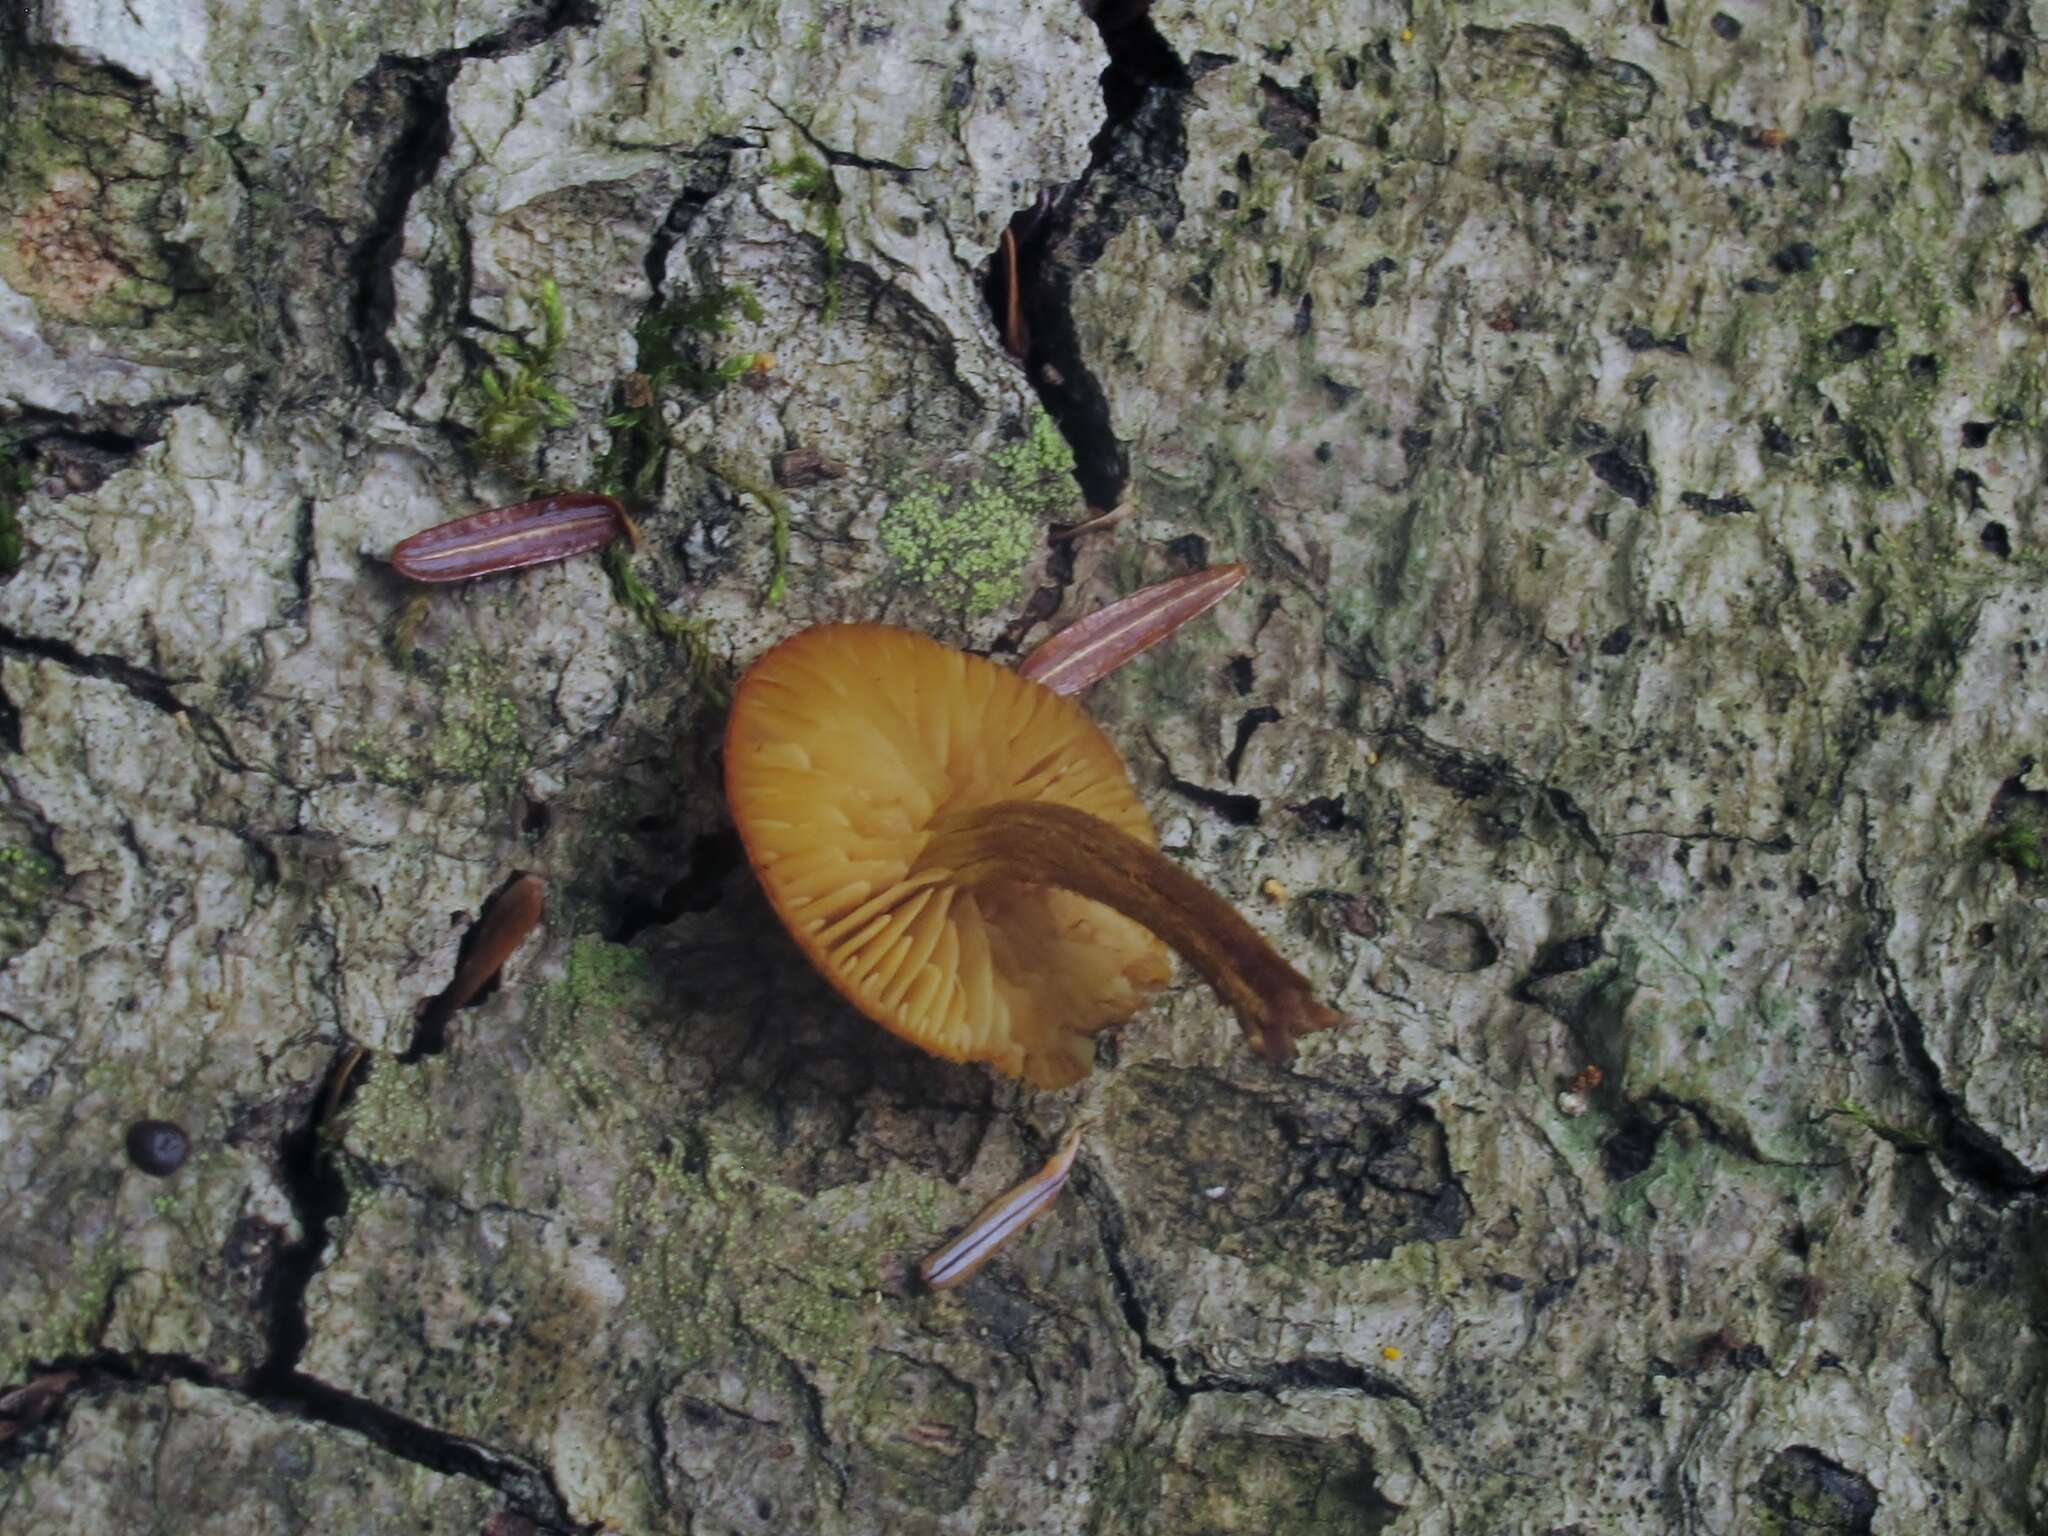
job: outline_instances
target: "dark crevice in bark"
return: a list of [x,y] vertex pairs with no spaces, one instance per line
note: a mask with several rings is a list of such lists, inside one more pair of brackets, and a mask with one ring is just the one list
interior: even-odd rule
[[[481,1482],[502,1495],[516,1512],[542,1530],[576,1536],[596,1528],[569,1520],[562,1497],[549,1471],[477,1443],[427,1426],[301,1375],[278,1383],[239,1380],[196,1358],[173,1354],[129,1353],[106,1350],[32,1364],[24,1373],[25,1384],[49,1377],[72,1376],[58,1400],[37,1417],[38,1434],[0,1443],[0,1468],[11,1467],[40,1452],[50,1430],[61,1425],[75,1402],[85,1396],[137,1390],[179,1380],[237,1396],[270,1413],[357,1433],[394,1457],[442,1474]],[[12,1390],[0,1384],[0,1399]]]
[[357,1051],[341,1049],[311,1094],[303,1117],[281,1140],[278,1160],[281,1183],[302,1232],[298,1240],[279,1249],[266,1280],[264,1300],[269,1312],[266,1359],[240,1378],[192,1356],[106,1351],[36,1363],[25,1372],[25,1381],[69,1373],[77,1377],[66,1393],[132,1389],[174,1380],[191,1382],[235,1394],[272,1413],[354,1432],[396,1457],[443,1474],[479,1481],[499,1492],[518,1513],[542,1529],[559,1532],[586,1531],[568,1518],[566,1504],[548,1468],[437,1429],[304,1374],[298,1367],[311,1334],[304,1310],[307,1291],[327,1252],[329,1221],[346,1212],[348,1191],[323,1144],[324,1123]]
[[1709,1142],[1719,1149],[1746,1161],[1766,1166],[1820,1169],[1837,1166],[1840,1160],[1792,1160],[1770,1156],[1758,1146],[1745,1127],[1727,1120],[1707,1101],[1658,1089],[1647,1094],[1644,1101],[1674,1113],[1681,1112],[1691,1117]]
[[1162,755],[1162,770],[1168,789],[1175,794],[1221,817],[1232,825],[1241,826],[1257,825],[1261,818],[1264,805],[1259,797],[1214,789],[1184,779],[1173,773]]
[[97,419],[92,423],[32,408],[18,414],[8,428],[16,459],[32,473],[31,487],[49,501],[94,491],[127,466],[141,450],[161,440],[164,411],[141,414],[125,411],[110,414],[118,426]]
[[1237,782],[1245,753],[1254,734],[1261,725],[1276,723],[1283,717],[1275,706],[1256,706],[1241,715],[1236,726],[1233,746],[1226,758],[1226,775],[1233,784]]
[[712,200],[724,191],[731,181],[731,150],[742,146],[740,141],[732,141],[725,147],[693,164],[684,185],[650,240],[644,267],[652,296],[652,307],[657,310],[665,302],[667,269],[672,250],[688,232]]
[[1421,1400],[1406,1388],[1381,1373],[1341,1357],[1317,1356],[1268,1363],[1241,1372],[1185,1374],[1177,1357],[1153,1341],[1145,1309],[1125,1256],[1128,1239],[1121,1210],[1100,1180],[1084,1169],[1079,1192],[1094,1217],[1119,1308],[1138,1346],[1140,1357],[1157,1371],[1166,1388],[1181,1406],[1201,1393],[1272,1393],[1289,1389],[1357,1391],[1371,1397],[1397,1399],[1421,1408]]
[[403,362],[388,333],[396,310],[396,270],[403,250],[404,228],[415,196],[433,180],[454,141],[448,93],[464,61],[503,58],[537,47],[567,29],[593,27],[600,17],[592,0],[551,0],[503,30],[462,46],[419,58],[387,53],[357,87],[369,104],[368,114],[395,116],[397,127],[364,195],[371,214],[368,230],[349,248],[346,265],[354,274],[349,336],[360,383],[390,402],[408,383]]
[[1093,1213],[1119,1308],[1137,1344],[1141,1358],[1156,1370],[1169,1391],[1183,1403],[1193,1395],[1193,1387],[1183,1379],[1177,1360],[1151,1340],[1148,1321],[1125,1257],[1127,1239],[1123,1215],[1106,1186],[1085,1165],[1080,1171],[1078,1186],[1084,1202]]
[[113,655],[85,653],[64,642],[25,634],[0,625],[0,647],[50,660],[78,674],[116,683],[150,706],[173,716],[185,711],[170,682],[157,674]]
[[667,1509],[673,1506],[669,1464],[671,1445],[666,1416],[662,1410],[662,1402],[659,1393],[649,1396],[646,1407],[646,1418],[652,1457],[656,1498],[662,1508]]
[[1022,650],[1025,639],[1034,627],[1051,619],[1058,611],[1075,576],[1076,564],[1075,540],[1059,537],[1060,530],[1055,528],[1050,536],[1050,549],[1046,569],[1046,582],[1036,589],[1015,620],[1007,626],[991,648],[994,653],[1015,654]]
[[305,610],[310,605],[312,572],[317,556],[315,533],[315,501],[307,497],[300,504],[297,534],[298,552],[293,567],[293,579],[298,611],[295,617],[303,618]]
[[502,32],[492,34],[452,52],[458,58],[501,58],[529,50],[566,30],[595,27],[601,18],[596,0],[548,0],[547,4],[514,22]]
[[259,1395],[276,1395],[292,1382],[310,1336],[304,1312],[305,1295],[326,1253],[328,1221],[346,1213],[348,1198],[346,1186],[323,1145],[324,1117],[355,1054],[353,1046],[337,1052],[310,1097],[305,1115],[280,1141],[277,1159],[280,1182],[300,1228],[300,1237],[280,1250],[265,1283],[269,1318],[266,1359],[251,1373],[250,1388]]
[[403,246],[404,228],[415,195],[430,183],[453,142],[448,93],[460,65],[459,55],[439,55],[425,61],[386,55],[362,85],[371,98],[399,116],[400,125],[391,146],[365,193],[372,214],[369,229],[349,250],[347,261],[356,278],[350,313],[350,336],[360,383],[392,399],[406,382],[402,360],[388,333],[396,311],[396,270]]
[[655,895],[627,898],[608,936],[610,943],[628,944],[649,927],[666,925],[685,915],[709,911],[721,900],[725,881],[742,863],[742,849],[737,834],[730,827],[697,836],[691,843],[681,874]]
[[503,963],[531,931],[531,922],[521,924],[496,968],[478,982],[469,974],[471,958],[482,945],[500,945],[509,935],[501,922],[494,921],[495,912],[515,885],[529,878],[525,871],[515,870],[483,901],[475,918],[469,924],[458,946],[452,978],[443,990],[418,1004],[412,1040],[397,1060],[404,1065],[414,1065],[426,1057],[443,1054],[447,1047],[448,1025],[457,1012],[479,1004],[496,994],[499,987]]
[[1340,1357],[1310,1357],[1273,1363],[1245,1372],[1228,1374],[1204,1373],[1191,1380],[1192,1392],[1271,1393],[1290,1389],[1355,1391],[1369,1397],[1398,1400],[1419,1408],[1424,1404],[1413,1392],[1381,1373]]
[[568,1516],[567,1505],[550,1469],[435,1428],[297,1373],[276,1390],[259,1396],[273,1409],[358,1433],[392,1455],[440,1473],[484,1483],[502,1495],[514,1511],[547,1532],[578,1533],[595,1530],[596,1526],[576,1523]]
[[348,1189],[324,1142],[327,1116],[358,1053],[352,1046],[339,1050],[310,1099],[304,1118],[281,1141],[278,1158],[280,1181],[300,1228],[300,1238],[279,1250],[265,1286],[269,1314],[267,1358],[239,1383],[224,1380],[201,1364],[210,1383],[230,1387],[273,1411],[357,1432],[391,1454],[442,1473],[483,1482],[503,1494],[521,1515],[550,1531],[579,1530],[567,1517],[566,1505],[548,1469],[424,1424],[307,1375],[299,1367],[311,1335],[305,1307],[307,1293],[328,1252],[329,1223],[347,1213]]
[[[168,679],[111,654],[83,652],[65,642],[20,633],[0,624],[0,648],[49,660],[80,675],[118,684],[142,702],[187,724],[219,766],[238,772],[251,770],[233,751],[223,731],[207,713],[182,702]],[[18,717],[14,730],[18,739]]]
[[1483,800],[1508,790],[1536,800],[1577,840],[1602,859],[1613,855],[1585,812],[1566,790],[1523,772],[1501,757],[1466,750],[1433,739],[1412,723],[1402,723],[1393,733],[1395,743],[1427,769],[1434,781],[1464,800]]
[[1903,1066],[1930,1103],[1932,1114],[1931,1149],[1952,1175],[1989,1204],[2002,1205],[2016,1199],[2037,1196],[2048,1186],[2048,1174],[2038,1174],[1968,1115],[1962,1098],[1943,1082],[1940,1070],[1927,1044],[1925,1023],[1909,999],[1887,943],[1897,915],[1887,903],[1880,878],[1870,866],[1867,827],[1864,848],[1858,855],[1866,920],[1864,944],[1870,972],[1891,1023]]
[[[1193,78],[1151,20],[1149,0],[1092,0],[1082,8],[1096,23],[1111,62],[1101,75],[1106,120],[1092,142],[1090,162],[1076,182],[1042,197],[1012,218],[1005,241],[992,256],[987,293],[999,328],[1024,365],[1028,381],[1074,453],[1076,476],[1088,505],[1106,510],[1118,504],[1128,477],[1128,456],[1112,430],[1107,395],[1087,364],[1071,309],[1076,280],[1103,255],[1113,237],[1135,220],[1150,223],[1169,241],[1183,216],[1177,186],[1188,155],[1183,117]],[[1012,332],[1012,311],[1022,323]]]

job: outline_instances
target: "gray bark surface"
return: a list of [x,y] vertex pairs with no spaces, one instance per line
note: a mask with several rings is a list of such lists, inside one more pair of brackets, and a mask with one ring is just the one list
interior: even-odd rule
[[[38,0],[0,22],[0,493],[23,547],[0,589],[0,1525],[15,1529],[964,1533],[2024,1533],[2047,1529],[2048,525],[2043,523],[2043,64],[2028,3],[1264,4],[1105,7],[565,0],[382,7]],[[1227,605],[1088,693],[1178,859],[1230,896],[1347,1017],[1280,1071],[1246,1053],[1231,1017],[1186,972],[1061,1095],[925,1057],[861,1020],[800,960],[739,857],[718,787],[722,686],[774,640],[810,622],[876,618],[1007,657],[1144,582],[1224,559],[1252,569]],[[593,556],[437,591],[421,606],[383,557],[408,532],[532,493],[644,476],[638,608]],[[1087,1113],[1102,1117],[1054,1214],[959,1291],[918,1295],[908,1267]],[[519,869],[547,880],[545,922],[477,1005],[423,1025],[479,909]],[[1031,371],[1006,354],[983,288],[1006,224],[1045,197],[1025,240]],[[139,1120],[176,1121],[191,1154],[158,1178],[123,1151]],[[778,456],[809,449],[847,470],[777,489]],[[1131,515],[1058,546],[1085,499]],[[787,593],[768,598],[787,516]]]

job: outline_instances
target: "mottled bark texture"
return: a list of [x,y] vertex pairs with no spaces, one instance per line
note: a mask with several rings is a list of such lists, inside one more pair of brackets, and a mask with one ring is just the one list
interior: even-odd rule
[[[0,18],[0,471],[20,559],[0,598],[0,1524],[24,1530],[532,1530],[723,1533],[2028,1532],[2043,1529],[2048,1147],[2048,524],[2043,521],[2043,18],[2025,0],[1130,5],[443,0],[412,6],[33,0]],[[1228,559],[1253,573],[1229,604],[1091,692],[1180,860],[1233,898],[1347,1016],[1277,1071],[1189,977],[1106,1046],[1086,1087],[1040,1096],[892,1043],[808,973],[738,860],[716,784],[720,682],[796,625],[860,616],[1012,650],[1142,582]],[[413,598],[381,557],[409,531],[551,489],[616,490],[637,505],[649,544]],[[967,1287],[911,1295],[907,1263],[1045,1152],[1082,1109],[1103,1114],[1058,1211]],[[475,912],[520,869],[547,881],[547,915],[493,992],[422,1033]],[[1016,217],[1020,363],[994,321],[990,261]],[[123,1142],[147,1118],[185,1130],[184,1161],[145,1173]],[[1087,516],[1086,501],[1135,513],[1061,546],[1046,530]],[[787,596],[767,602],[785,524]]]

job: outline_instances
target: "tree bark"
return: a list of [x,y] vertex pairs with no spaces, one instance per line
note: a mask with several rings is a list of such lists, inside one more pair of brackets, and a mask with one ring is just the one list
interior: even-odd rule
[[[845,6],[510,0],[397,9],[44,0],[0,24],[0,560],[0,854],[0,1523],[23,1529],[400,1529],[872,1533],[2033,1532],[2046,1522],[2048,1176],[2048,557],[2043,550],[2040,72],[2029,5],[1594,4]],[[1275,1069],[1192,976],[1105,1045],[1089,1082],[1055,1096],[924,1057],[861,1020],[804,966],[740,859],[718,790],[723,688],[773,640],[814,621],[887,620],[1008,658],[1135,586],[1218,560],[1251,567],[1236,597],[1085,696],[1130,763],[1172,856],[1231,899],[1346,1018]],[[562,489],[621,496],[646,542],[418,595],[384,556],[427,525]],[[917,1295],[911,1266],[1086,1113],[1101,1117],[1053,1214],[959,1290]],[[522,870],[546,883],[542,924],[470,1007],[435,1009],[483,905]],[[123,1150],[140,1120],[182,1128],[184,1160]],[[1133,513],[1066,542],[1046,535],[1125,501]]]

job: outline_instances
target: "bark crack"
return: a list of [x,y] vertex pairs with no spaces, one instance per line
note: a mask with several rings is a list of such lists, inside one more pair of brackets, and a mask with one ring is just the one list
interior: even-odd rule
[[1118,1304],[1144,1362],[1152,1367],[1179,1407],[1203,1393],[1273,1395],[1286,1390],[1355,1391],[1369,1397],[1400,1400],[1421,1411],[1425,1406],[1416,1394],[1386,1375],[1339,1356],[1311,1356],[1272,1362],[1240,1372],[1185,1372],[1178,1357],[1153,1339],[1148,1318],[1124,1252],[1128,1240],[1122,1214],[1102,1179],[1084,1167],[1081,1171],[1080,1192],[1095,1221]]
[[1933,1108],[1932,1149],[1945,1168],[1962,1184],[1992,1206],[2039,1194],[2048,1184],[2048,1174],[2037,1174],[1969,1115],[1960,1096],[1946,1085],[1926,1041],[1926,1024],[1910,1000],[1887,942],[1897,917],[1887,900],[1880,875],[1870,865],[1873,832],[1866,800],[1858,861],[1866,923],[1863,941],[1872,976],[1898,1045],[1900,1061]]
[[[1101,76],[1106,117],[1090,145],[1090,161],[1077,180],[1044,193],[1014,216],[990,265],[988,298],[1007,346],[1020,355],[1030,385],[1074,454],[1076,478],[1090,507],[1107,510],[1119,504],[1129,475],[1128,454],[1113,432],[1107,394],[1088,366],[1071,309],[1078,276],[1099,261],[1114,236],[1134,220],[1153,223],[1163,240],[1171,240],[1183,215],[1177,187],[1188,156],[1183,116],[1193,82],[1191,73],[1157,31],[1146,0],[1136,5],[1087,5],[1111,61]],[[1005,316],[1014,297],[1022,334],[1012,334]]]
[[[240,1378],[187,1355],[101,1350],[87,1355],[34,1363],[24,1372],[24,1386],[53,1375],[72,1377],[59,1402],[38,1414],[38,1421],[60,1423],[81,1394],[129,1391],[181,1381],[230,1394],[276,1417],[318,1423],[357,1434],[397,1458],[442,1474],[482,1483],[504,1497],[514,1510],[542,1530],[580,1536],[598,1527],[571,1521],[551,1471],[519,1457],[429,1426],[301,1374],[286,1382],[259,1383],[254,1377]],[[22,1446],[7,1446],[7,1461],[21,1456]],[[0,1386],[0,1400],[21,1389]]]
[[117,683],[136,698],[186,725],[220,767],[240,774],[256,771],[235,753],[223,729],[205,710],[183,702],[169,678],[110,653],[87,653],[63,641],[25,634],[0,624],[0,649],[48,660],[81,676]]
[[445,1474],[483,1482],[504,1496],[516,1511],[546,1531],[577,1532],[592,1529],[573,1522],[551,1470],[542,1464],[436,1428],[324,1382],[298,1368],[311,1334],[304,1307],[310,1284],[328,1254],[330,1221],[346,1213],[349,1195],[323,1141],[324,1127],[353,1063],[355,1048],[344,1044],[311,1094],[304,1119],[284,1136],[279,1148],[279,1179],[301,1230],[299,1238],[279,1251],[266,1282],[270,1340],[265,1360],[239,1379],[191,1357],[102,1354],[93,1361],[116,1380],[186,1379],[234,1393],[269,1411],[356,1432],[394,1456]]

